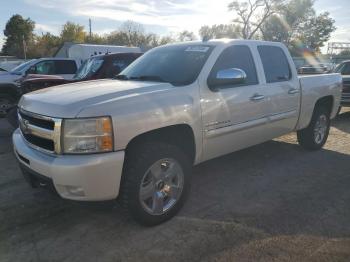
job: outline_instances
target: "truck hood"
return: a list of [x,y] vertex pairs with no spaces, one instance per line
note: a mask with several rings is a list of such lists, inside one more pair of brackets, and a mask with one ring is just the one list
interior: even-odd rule
[[85,108],[113,100],[117,101],[121,99],[126,99],[130,97],[138,96],[151,93],[164,91],[173,87],[171,84],[167,83],[133,81],[111,80],[94,80],[57,86],[44,89],[24,95],[19,103],[19,107],[27,111],[52,117],[65,118],[74,118]]
[[22,76],[20,75],[12,74],[9,72],[0,72],[0,83],[11,83],[20,78]]

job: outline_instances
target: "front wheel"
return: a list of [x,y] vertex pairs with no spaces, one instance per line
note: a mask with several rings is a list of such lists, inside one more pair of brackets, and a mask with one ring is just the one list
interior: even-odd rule
[[329,134],[330,126],[330,115],[329,110],[323,107],[316,107],[310,123],[308,127],[297,132],[297,136],[299,144],[306,149],[311,150],[316,150],[321,149],[326,142]]
[[155,142],[150,142],[141,145],[128,152],[126,158],[126,165],[121,186],[121,199],[124,205],[135,220],[140,223],[147,226],[151,226],[159,224],[173,217],[182,207],[190,189],[191,164],[186,154],[182,152],[179,148],[173,145]]
[[6,94],[0,94],[0,118],[6,117],[8,109],[9,110],[12,106],[13,108],[14,100],[10,95]]

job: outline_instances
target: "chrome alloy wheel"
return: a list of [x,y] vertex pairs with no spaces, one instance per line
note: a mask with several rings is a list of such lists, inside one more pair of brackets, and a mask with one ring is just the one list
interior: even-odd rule
[[154,163],[145,173],[141,181],[139,193],[139,199],[144,210],[151,215],[162,215],[171,209],[177,202],[180,198],[183,190],[184,182],[184,173],[179,163],[174,159],[161,159]]
[[322,114],[323,115],[320,115],[316,122],[314,129],[314,135],[315,143],[320,144],[321,144],[324,139],[325,138],[328,127],[328,123],[327,116]]

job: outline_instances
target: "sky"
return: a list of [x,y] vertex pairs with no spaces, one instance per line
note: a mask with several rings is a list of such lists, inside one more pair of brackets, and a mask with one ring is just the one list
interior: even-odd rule
[[[87,31],[88,27],[88,19],[92,18],[92,32],[101,34],[108,33],[117,29],[123,21],[130,20],[144,24],[146,31],[156,33],[162,35],[175,34],[183,30],[194,31],[197,35],[199,28],[203,25],[210,25],[224,23],[230,23],[234,17],[226,8],[230,0],[217,0],[213,1],[209,0],[1,0],[0,17],[0,46],[4,43],[4,38],[2,31],[5,27],[7,21],[14,14],[19,14],[26,18],[29,17],[36,22],[35,33],[39,33],[49,32],[58,35],[63,25],[66,21],[70,21],[84,25]],[[350,6],[350,0],[315,0],[315,8],[318,13],[328,11],[336,21],[337,30],[332,34],[331,41],[350,41],[350,17],[348,13]]]

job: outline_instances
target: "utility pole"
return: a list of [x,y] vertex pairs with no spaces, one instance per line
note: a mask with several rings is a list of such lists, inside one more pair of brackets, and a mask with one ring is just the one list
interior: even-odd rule
[[91,41],[92,35],[92,29],[91,24],[91,20],[89,17],[89,36]]
[[23,49],[24,57],[25,61],[27,58],[26,54],[27,50],[27,48],[25,40],[24,35],[22,35],[22,41]]

